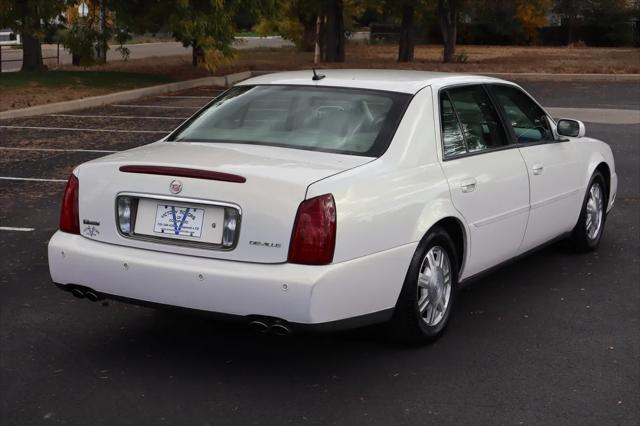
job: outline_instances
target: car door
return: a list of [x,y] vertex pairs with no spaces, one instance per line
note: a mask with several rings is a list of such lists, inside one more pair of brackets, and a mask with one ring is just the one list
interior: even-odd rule
[[575,140],[556,141],[548,115],[532,98],[519,88],[514,86],[496,84],[488,86],[508,125],[508,130],[516,141],[526,164],[530,183],[530,213],[526,232],[520,251],[525,252],[571,230],[575,226],[584,194],[582,178],[584,173],[583,160]]
[[443,156],[442,167],[448,182],[453,204],[465,219],[469,230],[470,243],[462,278],[470,276],[513,257],[518,251],[526,229],[529,206],[529,185],[526,167],[521,155],[510,140],[497,111],[483,85],[467,85],[442,89],[439,96],[442,151]]

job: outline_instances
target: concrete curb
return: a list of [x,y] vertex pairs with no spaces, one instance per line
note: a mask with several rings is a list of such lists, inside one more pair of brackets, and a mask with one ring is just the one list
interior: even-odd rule
[[128,101],[142,97],[155,95],[202,86],[214,86],[229,87],[238,82],[248,78],[252,75],[251,70],[224,76],[215,76],[160,85],[147,87],[120,92],[62,102],[53,103],[41,105],[20,109],[0,112],[0,120],[34,116],[38,115],[59,113],[79,109],[89,108],[102,106],[108,104]]

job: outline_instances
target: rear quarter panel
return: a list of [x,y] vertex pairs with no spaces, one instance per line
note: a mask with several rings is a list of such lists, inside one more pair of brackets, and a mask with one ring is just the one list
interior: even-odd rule
[[[436,222],[445,217],[461,218],[451,202],[449,189],[441,168],[436,151],[436,129],[434,125],[431,87],[426,87],[415,95],[408,108],[387,152],[375,161],[312,184],[308,190],[307,199],[331,192],[336,200],[337,216],[337,236],[334,262],[342,262],[407,245],[417,246],[419,241]],[[399,267],[406,272],[411,255],[397,264],[388,267]]]

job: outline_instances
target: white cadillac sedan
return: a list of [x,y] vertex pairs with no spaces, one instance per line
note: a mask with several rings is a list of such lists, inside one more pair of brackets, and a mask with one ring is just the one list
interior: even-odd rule
[[106,298],[159,306],[175,306],[223,314],[244,320],[258,330],[286,334],[297,329],[329,329],[387,322],[394,335],[409,342],[427,342],[439,336],[447,324],[459,286],[477,275],[552,241],[567,236],[578,251],[594,250],[602,238],[605,220],[616,196],[617,178],[611,150],[606,143],[585,137],[585,126],[577,120],[555,120],[519,86],[503,80],[477,76],[408,71],[326,70],[322,76],[309,71],[272,74],[246,80],[218,97],[161,141],[82,164],[70,175],[63,199],[59,230],[50,240],[48,252],[52,280],[62,288],[94,301]]

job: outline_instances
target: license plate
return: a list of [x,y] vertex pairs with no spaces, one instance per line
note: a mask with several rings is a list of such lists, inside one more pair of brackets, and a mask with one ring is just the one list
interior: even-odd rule
[[180,206],[164,204],[157,204],[154,226],[154,232],[158,234],[164,234],[168,236],[183,236],[195,238],[201,238],[205,210],[201,208]]
[[136,235],[201,242],[211,244],[221,244],[224,218],[224,207],[195,204],[179,204],[175,201],[168,201],[149,199],[139,199],[134,230]]

